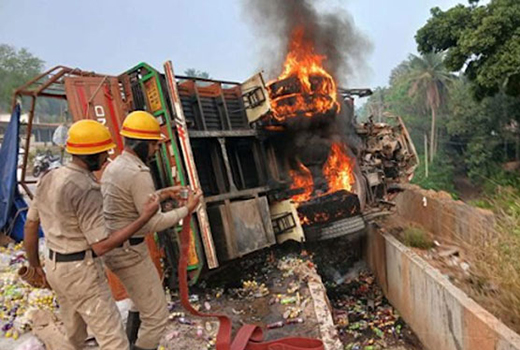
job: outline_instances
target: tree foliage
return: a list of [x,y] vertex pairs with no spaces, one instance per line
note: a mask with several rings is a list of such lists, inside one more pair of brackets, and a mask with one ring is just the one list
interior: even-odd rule
[[191,77],[207,79],[210,79],[210,75],[208,72],[204,71],[200,71],[194,68],[190,68],[186,70],[185,69],[184,73],[186,76]]
[[459,80],[451,91],[449,107],[451,117],[446,121],[446,131],[450,138],[448,146],[455,149],[460,157],[460,163],[464,164],[469,176],[475,180],[482,180],[482,177],[491,177],[503,162],[513,159],[518,158],[518,143],[516,127],[520,118],[520,100],[502,93],[476,101],[472,95],[471,86],[464,80]]
[[431,10],[431,17],[426,24],[417,32],[416,39],[419,51],[423,53],[446,51],[446,66],[453,71],[463,70],[465,75],[472,84],[474,95],[479,99],[496,94],[503,90],[510,95],[520,96],[520,2],[516,0],[492,0],[489,4],[479,6],[477,1],[471,1],[469,6],[458,5],[444,12],[437,7]]
[[[453,191],[453,184],[449,185],[455,173],[461,175],[470,177],[474,182],[479,183],[500,171],[502,163],[520,158],[520,140],[518,136],[518,125],[520,125],[520,99],[501,93],[478,100],[474,98],[472,84],[464,77],[449,76],[445,76],[444,81],[450,81],[448,89],[444,87],[438,108],[437,138],[438,155],[430,165],[429,178],[425,178],[424,169],[420,169],[416,174],[416,178],[423,187]],[[380,105],[385,110],[402,117],[406,124],[417,149],[423,159],[425,135],[431,132],[431,112],[430,102],[438,98],[429,98],[426,93],[409,93],[418,90],[416,81],[430,76],[418,72],[427,70],[420,68],[424,63],[418,64],[414,55],[397,66],[392,72],[389,86],[375,89],[374,95],[369,98],[364,109],[365,114],[372,115],[377,121],[377,112]],[[428,84],[424,84],[423,92],[427,91]],[[442,75],[447,74],[441,68]],[[413,69],[417,64],[420,69]]]
[[444,58],[442,54],[431,53],[427,53],[421,56],[411,55],[409,61],[407,72],[404,73],[403,78],[409,81],[410,85],[409,94],[413,96],[418,96],[420,101],[431,112],[430,135],[430,160],[432,162],[438,148],[437,115],[442,106],[444,106],[448,96],[448,88],[454,78],[447,70],[444,64]]
[[11,107],[11,103],[14,90],[29,80],[33,78],[41,72],[43,68],[44,62],[23,48],[18,50],[10,45],[0,44],[0,110],[5,111],[9,111]]

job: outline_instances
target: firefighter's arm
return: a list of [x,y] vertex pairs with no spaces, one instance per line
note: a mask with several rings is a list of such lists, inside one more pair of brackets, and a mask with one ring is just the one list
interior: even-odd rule
[[37,268],[41,267],[39,256],[38,239],[39,224],[39,220],[34,220],[28,219],[25,224],[24,231],[24,247],[28,261],[30,266]]
[[29,264],[29,267],[21,267],[18,273],[20,277],[25,281],[34,287],[41,288],[50,288],[47,282],[39,257],[39,226],[40,222],[37,208],[36,199],[33,199],[27,215],[27,218],[24,229],[24,247]]
[[39,238],[39,227],[40,221],[37,202],[36,195],[30,205],[27,215],[27,219],[24,228],[24,247],[29,264],[33,267],[37,268],[41,268],[41,265],[39,257],[39,248],[38,244]]
[[99,256],[103,255],[109,251],[119,246],[130,237],[143,227],[153,215],[157,212],[159,205],[159,201],[156,195],[147,196],[145,200],[144,210],[136,220],[122,229],[112,232],[107,231],[104,218],[103,207],[103,198],[99,186],[95,185],[87,190],[76,188],[71,191],[71,204],[78,219],[79,226],[92,250]]
[[120,246],[133,235],[144,226],[157,211],[159,207],[159,196],[152,194],[148,199],[144,206],[143,210],[138,219],[137,219],[130,224],[119,230],[113,232],[106,238],[98,242],[92,244],[91,246],[96,255],[101,256],[113,249]]
[[[131,188],[134,204],[139,214],[142,214],[145,202],[149,195],[156,192],[150,173],[147,171],[140,171],[136,176]],[[150,220],[146,226],[146,230],[149,232],[156,232],[164,230],[177,224],[182,219],[188,215],[188,208],[184,205],[183,207],[166,212],[157,212]]]

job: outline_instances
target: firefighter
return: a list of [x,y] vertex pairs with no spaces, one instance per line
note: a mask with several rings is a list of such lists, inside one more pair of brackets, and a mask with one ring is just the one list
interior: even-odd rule
[[[186,217],[197,207],[201,197],[201,193],[191,193],[184,206],[168,212],[157,212],[144,227],[120,247],[107,254],[105,261],[108,268],[119,278],[138,312],[130,312],[126,330],[133,343],[131,326],[140,318],[140,324],[134,349],[156,349],[166,328],[169,314],[167,308],[166,298],[159,275],[150,257],[144,236],[147,232],[157,232],[173,226]],[[147,164],[158,149],[158,144],[162,137],[158,121],[149,113],[142,111],[131,112],[125,119],[120,134],[124,136],[125,146],[124,150],[105,170],[102,177],[102,191],[104,202],[105,219],[109,230],[117,230],[127,225],[141,215],[144,205],[144,198],[155,192],[161,201],[170,198],[175,198],[182,187],[172,187],[156,191],[150,170]]]
[[[114,350],[129,349],[129,343],[125,333],[120,315],[107,283],[100,257],[121,244],[146,224],[159,208],[159,201],[157,197],[143,198],[144,206],[140,214],[116,231],[109,233],[106,228],[102,210],[103,201],[100,186],[93,173],[101,168],[108,158],[108,151],[116,147],[107,128],[95,120],[84,120],[74,123],[70,128],[65,150],[72,155],[72,161],[67,165],[51,171],[44,175],[37,187],[36,193],[28,212],[24,235],[25,247],[30,269],[35,270],[37,275],[46,279],[56,293],[60,307],[60,313],[72,349],[83,349],[88,326],[102,350]],[[46,259],[46,277],[40,264],[38,246],[38,227],[40,223],[45,233],[48,255]]]

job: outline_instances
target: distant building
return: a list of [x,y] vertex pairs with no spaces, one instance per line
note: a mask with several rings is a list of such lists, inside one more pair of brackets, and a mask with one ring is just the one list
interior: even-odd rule
[[[52,138],[53,134],[56,129],[60,124],[58,123],[33,123],[32,130],[32,140],[31,138],[32,145],[52,145]],[[0,142],[2,141],[8,125],[11,115],[9,114],[0,114]],[[27,128],[28,115],[24,113],[21,117],[21,125],[20,136],[24,139],[26,138]]]

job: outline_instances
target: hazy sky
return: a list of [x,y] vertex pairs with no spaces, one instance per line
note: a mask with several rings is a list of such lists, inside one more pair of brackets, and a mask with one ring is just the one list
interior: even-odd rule
[[[162,71],[162,62],[171,59],[178,74],[191,67],[207,71],[216,79],[243,81],[262,67],[262,57],[253,27],[247,23],[240,0],[84,0],[0,0],[0,42],[26,48],[45,61],[48,67],[60,64],[98,72],[116,75],[144,60]],[[332,9],[339,7],[346,9],[352,16],[358,28],[374,45],[368,64],[369,70],[357,81],[352,81],[352,87],[371,87],[387,84],[389,71],[416,49],[414,36],[417,29],[424,24],[428,17],[430,8],[437,6],[446,9],[464,0],[322,0],[320,6]]]

